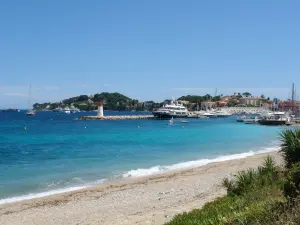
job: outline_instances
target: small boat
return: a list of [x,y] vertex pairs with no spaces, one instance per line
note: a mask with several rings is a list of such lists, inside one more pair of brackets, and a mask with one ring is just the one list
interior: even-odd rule
[[212,111],[211,112],[207,111],[208,112],[201,113],[201,115],[209,118],[214,118],[218,117],[217,114]]
[[232,115],[232,114],[226,111],[221,110],[219,111],[215,111],[214,114],[218,117],[228,117]]
[[69,107],[65,107],[64,109],[64,113],[69,114],[71,113],[71,111]]
[[243,122],[246,124],[254,124],[258,121],[254,118],[246,118],[248,119],[244,119]]
[[36,111],[30,110],[27,112],[28,117],[29,116],[35,116],[36,113],[34,112]]
[[181,123],[188,123],[188,121],[184,120],[180,120]]
[[81,112],[79,111],[81,110],[77,108],[72,105],[70,108],[70,112],[73,113]]
[[54,112],[62,112],[64,110],[60,107],[58,107],[52,110]]
[[247,116],[244,115],[242,116],[238,118],[237,117],[237,122],[244,122],[245,119],[247,119]]
[[169,121],[169,125],[173,125],[174,121],[173,116]]
[[[26,116],[35,116],[36,113],[35,112],[33,109],[31,109],[29,110],[28,110],[26,114],[28,115]],[[31,86],[30,84],[29,91],[29,96],[28,103],[29,109],[31,106]]]

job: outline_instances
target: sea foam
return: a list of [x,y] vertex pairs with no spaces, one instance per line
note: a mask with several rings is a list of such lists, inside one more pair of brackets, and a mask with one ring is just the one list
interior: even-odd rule
[[44,197],[52,195],[64,193],[78,190],[86,188],[91,187],[102,184],[108,179],[102,179],[93,182],[87,183],[89,184],[79,186],[64,188],[57,189],[43,192],[37,193],[32,193],[24,195],[9,198],[1,199],[0,200],[0,205],[3,204],[17,202],[25,200],[29,200],[31,199]]
[[207,163],[212,163],[225,161],[244,158],[255,155],[260,154],[277,151],[279,150],[279,146],[275,146],[273,147],[267,147],[261,150],[257,151],[251,151],[243,153],[228,155],[221,156],[211,159],[202,159],[191,161],[183,162],[171,165],[161,166],[156,166],[149,168],[140,168],[135,170],[131,170],[127,172],[122,175],[123,178],[134,178],[146,176],[163,173],[174,170],[184,169],[188,169],[203,166],[209,164]]
[[25,200],[31,200],[29,199],[39,198],[56,194],[58,194],[73,191],[85,188],[88,186],[80,186],[78,187],[73,187],[61,189],[54,190],[45,192],[37,193],[33,193],[25,195],[14,197],[2,199],[0,199],[0,204],[3,204],[17,202]]
[[[251,151],[244,153],[220,156],[212,159],[199,159],[199,160],[183,162],[171,165],[161,166],[155,166],[150,168],[142,169],[144,168],[139,169],[131,170],[123,174],[122,173],[122,178],[134,178],[158,174],[174,170],[184,169],[188,169],[203,166],[209,163],[219,162],[231,160],[244,158],[258,154],[261,154],[280,150],[278,146],[274,147],[269,147],[262,149],[258,151]],[[104,183],[107,179],[104,179],[92,182],[91,182],[86,185],[72,187],[64,188],[38,193],[33,193],[25,195],[10,198],[0,199],[0,204],[3,204],[16,202],[49,196],[52,195],[64,193],[78,190],[98,185]]]

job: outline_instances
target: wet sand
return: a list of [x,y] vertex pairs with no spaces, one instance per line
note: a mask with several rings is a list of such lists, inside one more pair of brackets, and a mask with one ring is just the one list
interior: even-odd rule
[[34,224],[39,225],[69,225],[78,224],[82,225],[86,224],[113,225],[137,224],[141,225],[154,224],[162,224],[172,219],[174,215],[200,207],[207,202],[226,194],[226,192],[221,185],[222,179],[227,176],[231,176],[241,170],[260,165],[268,154],[274,157],[277,163],[281,164],[281,157],[277,152],[272,153],[256,155],[246,158],[208,164],[204,166],[192,169],[182,170],[109,184],[81,190],[13,203],[0,205],[0,225],[30,225]]

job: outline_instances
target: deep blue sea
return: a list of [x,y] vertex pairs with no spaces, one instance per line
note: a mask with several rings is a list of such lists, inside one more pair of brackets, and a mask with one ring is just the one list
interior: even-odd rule
[[[204,165],[209,162],[227,160],[233,158],[241,158],[261,152],[271,151],[276,149],[279,131],[284,128],[244,124],[236,122],[236,116],[225,118],[195,119],[187,119],[189,123],[180,123],[180,120],[174,120],[174,124],[170,127],[167,120],[133,120],[111,121],[84,121],[74,120],[77,116],[97,114],[94,112],[73,114],[69,115],[52,112],[39,112],[33,117],[27,116],[25,111],[8,113],[0,112],[0,203],[9,202],[73,190],[117,179],[127,179],[182,168],[187,168]],[[135,113],[105,112],[106,115],[134,114]]]

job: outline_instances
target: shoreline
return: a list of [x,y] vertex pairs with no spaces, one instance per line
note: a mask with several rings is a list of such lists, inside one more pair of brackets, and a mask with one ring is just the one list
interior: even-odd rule
[[47,197],[55,195],[63,194],[75,191],[107,185],[113,185],[117,183],[130,181],[141,178],[145,178],[157,175],[161,175],[170,173],[183,171],[200,167],[207,165],[207,164],[221,162],[232,160],[240,159],[266,153],[274,152],[278,151],[279,147],[275,146],[271,147],[268,147],[258,151],[253,151],[251,150],[247,152],[239,153],[228,155],[223,155],[212,158],[206,158],[190,161],[185,161],[167,165],[157,165],[152,167],[146,168],[139,168],[130,170],[118,175],[119,178],[115,179],[105,178],[76,186],[64,187],[59,188],[42,192],[31,193],[9,197],[4,198],[0,199],[0,206],[4,204],[8,204],[20,202],[34,199]]
[[170,220],[175,214],[190,210],[194,208],[198,208],[207,202],[224,195],[227,192],[221,187],[220,183],[225,176],[230,176],[238,171],[253,167],[257,167],[268,154],[275,158],[277,163],[281,163],[281,158],[278,152],[272,152],[257,154],[243,158],[223,161],[211,162],[205,165],[193,168],[168,171],[164,173],[141,177],[128,179],[64,193],[12,203],[8,203],[0,205],[0,224],[77,224],[162,224]]

